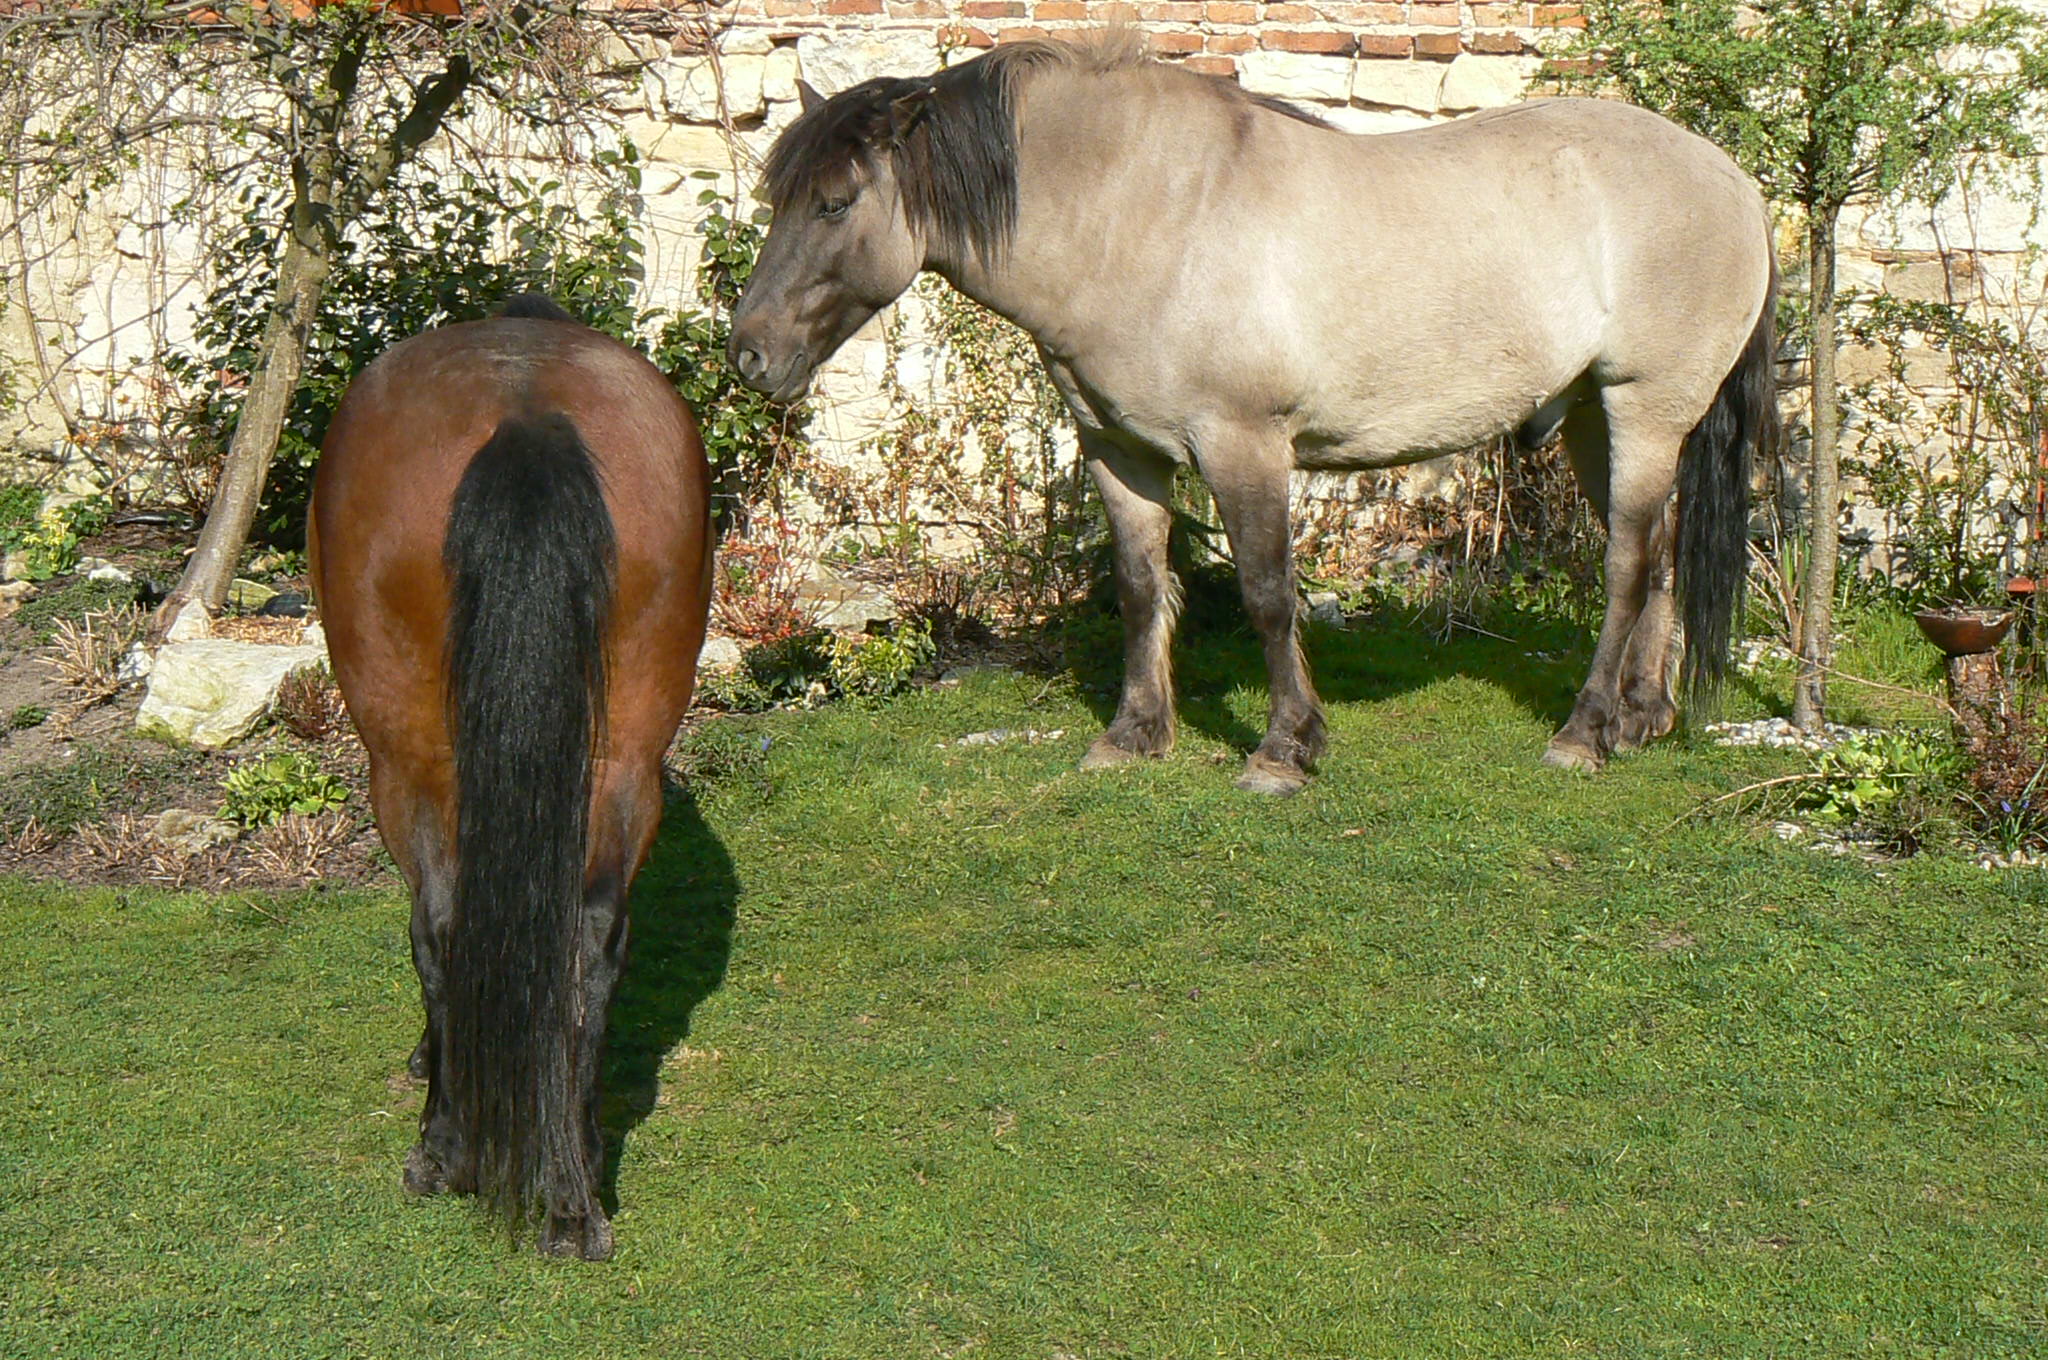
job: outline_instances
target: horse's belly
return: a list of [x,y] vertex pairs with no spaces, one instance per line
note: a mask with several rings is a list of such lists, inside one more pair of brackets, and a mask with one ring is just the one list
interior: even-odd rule
[[1557,394],[1537,389],[1524,395],[1511,389],[1460,401],[1419,403],[1391,400],[1373,403],[1366,409],[1307,411],[1294,441],[1296,461],[1301,467],[1317,469],[1355,469],[1395,467],[1469,449],[1516,430]]

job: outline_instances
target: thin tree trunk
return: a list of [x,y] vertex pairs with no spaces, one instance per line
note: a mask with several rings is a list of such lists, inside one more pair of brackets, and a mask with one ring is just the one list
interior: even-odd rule
[[328,96],[308,111],[316,132],[313,151],[295,173],[296,190],[291,231],[282,263],[273,308],[260,343],[259,361],[240,412],[217,489],[197,545],[179,581],[153,618],[153,631],[161,637],[187,603],[198,601],[213,613],[223,605],[259,505],[274,455],[304,363],[306,351],[343,229],[356,218],[402,165],[431,137],[471,79],[468,57],[455,53],[442,73],[421,90],[390,138],[355,166],[346,184],[340,183],[341,147],[364,47],[359,40],[339,52],[329,73]]
[[1792,724],[1811,732],[1825,724],[1825,673],[1832,660],[1832,610],[1838,566],[1840,497],[1838,465],[1839,420],[1835,280],[1837,206],[1827,205],[1813,209],[1809,232],[1810,300],[1812,313],[1811,454],[1808,490],[1809,549],[1801,602],[1800,664],[1795,685]]

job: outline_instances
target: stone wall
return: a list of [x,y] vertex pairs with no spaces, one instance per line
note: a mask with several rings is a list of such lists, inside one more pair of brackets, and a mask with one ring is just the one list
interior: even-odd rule
[[[1521,98],[1543,70],[1542,47],[1576,19],[1572,6],[1411,0],[1400,3],[1253,3],[1249,0],[1175,0],[1132,6],[1064,0],[736,0],[724,5],[627,0],[642,30],[605,43],[601,135],[631,136],[649,162],[640,207],[654,302],[686,296],[695,262],[705,186],[748,192],[762,153],[797,115],[799,78],[828,93],[878,74],[921,74],[1006,41],[1074,33],[1122,16],[1145,31],[1157,55],[1311,107],[1342,128],[1369,133],[1417,126]],[[126,421],[127,438],[148,438],[147,408],[164,381],[154,355],[188,336],[190,313],[209,277],[199,228],[167,226],[162,208],[189,174],[191,153],[160,149],[94,216],[51,225],[26,272],[0,248],[8,295],[0,316],[0,356],[32,399],[0,433],[0,448],[44,454],[81,425]],[[1967,295],[2019,299],[2039,293],[2031,255],[2048,237],[2025,193],[1976,192],[1936,211],[1852,212],[1844,223],[1843,286],[1940,294],[1964,281]],[[938,364],[913,308],[875,320],[819,375],[814,432],[827,456],[850,458],[892,418],[883,378],[893,362],[911,393],[943,402]],[[1908,379],[1935,392],[1948,378],[1932,352],[1908,356]],[[481,139],[507,159],[543,154],[519,133]],[[1334,481],[1305,483],[1306,495],[1353,502],[1359,489]],[[1851,351],[1844,364],[1851,379],[1872,372],[1880,356]],[[1427,273],[1427,242],[1417,242],[1417,272]]]

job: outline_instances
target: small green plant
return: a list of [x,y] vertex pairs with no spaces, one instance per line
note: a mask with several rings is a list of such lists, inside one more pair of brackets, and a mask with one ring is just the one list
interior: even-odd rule
[[78,562],[80,541],[104,527],[107,512],[105,503],[96,496],[68,503],[44,505],[26,526],[11,531],[9,547],[20,556],[17,573],[21,579],[40,582],[70,571]]
[[350,794],[343,782],[321,771],[315,759],[301,752],[275,753],[237,767],[220,782],[226,795],[221,815],[250,829],[276,824],[289,813],[311,816],[343,806]]
[[34,704],[23,704],[14,709],[7,719],[7,729],[14,731],[28,730],[39,726],[49,718],[49,711],[47,707]]
[[1852,737],[1819,753],[1814,763],[1815,780],[1803,788],[1797,803],[1820,821],[1844,827],[1868,821],[1908,795],[1943,789],[1964,769],[1963,756],[1947,738],[1911,730],[1888,730]]
[[20,535],[33,525],[45,499],[44,489],[31,483],[16,482],[0,485],[0,547],[11,549],[17,545]]
[[874,700],[896,695],[908,687],[916,670],[931,663],[937,653],[928,625],[910,622],[885,635],[835,636],[832,641],[829,662],[829,682],[835,691],[847,697]]

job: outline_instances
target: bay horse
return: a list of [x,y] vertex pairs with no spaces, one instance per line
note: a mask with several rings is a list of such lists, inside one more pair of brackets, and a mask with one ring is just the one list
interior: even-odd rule
[[316,472],[308,551],[335,677],[369,755],[371,795],[381,837],[412,891],[411,943],[427,1020],[411,1067],[429,1083],[418,1141],[405,1160],[404,1186],[414,1194],[474,1193],[517,1225],[537,1217],[542,1251],[604,1260],[614,1235],[599,1200],[604,1153],[596,1110],[603,1037],[628,946],[627,894],[662,817],[662,758],[689,703],[709,606],[709,478],[693,414],[650,361],[529,294],[492,319],[437,329],[396,344],[353,380],[329,426]]
[[799,395],[815,368],[925,269],[1029,332],[1078,425],[1080,448],[1108,510],[1127,666],[1118,713],[1084,758],[1084,769],[1166,752],[1176,730],[1169,653],[1180,593],[1166,562],[1173,470],[1191,464],[1213,489],[1270,675],[1270,722],[1238,785],[1275,794],[1301,789],[1324,745],[1324,717],[1300,651],[1288,512],[1290,469],[1384,468],[1442,455],[1510,432],[1532,448],[1560,431],[1578,481],[1607,527],[1605,615],[1589,675],[1545,761],[1586,771],[1673,728],[1677,616],[1684,615],[1683,675],[1696,696],[1720,681],[1746,566],[1748,465],[1773,423],[1774,249],[1757,186],[1713,145],[1642,109],[1600,100],[1539,100],[1405,133],[1351,136],[1292,106],[1150,58],[1128,30],[1077,43],[1020,41],[929,77],[872,79],[825,100],[804,87],[804,112],[774,143],[764,169],[773,222],[734,318],[730,355],[745,382],[780,399]]

